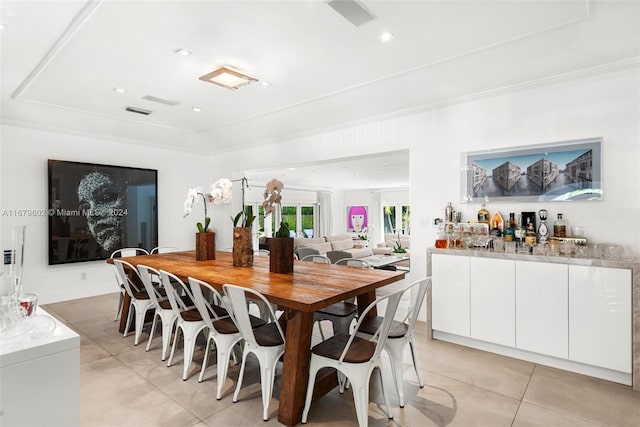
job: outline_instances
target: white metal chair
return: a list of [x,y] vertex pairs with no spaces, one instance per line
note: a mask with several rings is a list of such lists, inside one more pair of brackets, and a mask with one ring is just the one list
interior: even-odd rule
[[[208,329],[207,343],[200,375],[198,381],[202,383],[207,366],[209,353],[212,349],[211,345],[212,341],[217,352],[217,388],[216,399],[220,400],[222,396],[222,390],[227,374],[230,356],[234,355],[234,361],[237,363],[233,347],[242,340],[242,335],[229,315],[231,311],[218,291],[207,283],[190,277],[189,282],[196,306]],[[265,322],[251,315],[251,327],[263,326]],[[212,296],[213,304],[206,299],[203,290]]]
[[172,308],[178,311],[179,315],[176,322],[176,329],[172,347],[167,366],[172,365],[175,352],[181,331],[182,331],[184,360],[183,375],[182,379],[187,380],[192,361],[197,335],[204,330],[206,326],[199,312],[193,303],[193,296],[189,287],[183,281],[173,274],[160,269],[161,278]]
[[[389,419],[393,419],[388,399],[385,393],[381,372],[381,353],[384,347],[400,299],[406,289],[399,290],[378,298],[369,305],[362,313],[353,331],[348,335],[340,333],[325,341],[313,347],[310,364],[309,379],[302,419],[302,423],[306,424],[311,404],[316,376],[319,370],[326,367],[337,369],[339,378],[344,375],[352,386],[358,422],[360,427],[366,427],[368,423],[369,384],[374,369],[378,369],[381,382],[381,389],[386,407],[386,411]],[[374,335],[367,338],[358,337],[358,332],[369,311],[386,301],[386,307],[384,311],[383,321]]]
[[[271,305],[263,295],[254,290],[229,284],[225,284],[223,288],[232,310],[231,315],[245,342],[242,358],[242,363],[236,388],[233,398],[233,403],[237,402],[239,393],[242,383],[248,354],[253,353],[257,358],[260,364],[263,408],[263,420],[269,420],[269,405],[272,393],[277,362],[284,353],[285,341],[285,335]],[[247,306],[247,295],[252,298],[263,301],[269,310],[270,321],[264,325],[256,328],[252,328]]]
[[177,252],[181,251],[181,249],[177,247],[173,246],[157,246],[150,251],[150,254],[155,254],[173,252]]
[[[424,387],[423,381],[418,364],[415,352],[415,347],[413,333],[420,309],[425,299],[428,286],[431,282],[431,277],[412,282],[407,288],[410,294],[410,298],[411,302],[406,315],[401,321],[393,320],[390,329],[388,337],[384,347],[389,356],[393,376],[399,398],[399,403],[401,408],[405,407],[404,396],[403,378],[404,368],[404,354],[408,345],[410,347],[413,364],[420,388]],[[373,336],[384,320],[381,316],[375,316],[364,320],[360,328],[360,335],[366,335]]]
[[119,259],[114,259],[114,264],[118,276],[126,291],[130,298],[130,304],[123,337],[128,336],[129,328],[135,312],[135,328],[134,345],[138,345],[141,334],[143,329],[144,321],[146,314],[149,310],[154,308],[153,303],[148,293],[142,289],[130,278],[129,274],[133,275],[133,277],[137,277],[143,283],[137,270],[134,266],[127,262]]
[[330,260],[327,256],[319,254],[311,254],[305,256],[301,258],[301,261],[303,261],[321,263],[331,264]]
[[[338,333],[348,334],[351,325],[357,314],[357,306],[355,303],[355,299],[351,299],[343,301],[322,309],[314,313],[314,321],[319,322],[326,320],[331,321],[334,333],[334,335]],[[337,261],[335,264],[363,268],[370,268],[370,265],[364,260],[353,258],[344,258]],[[319,324],[320,333],[323,341],[325,338],[322,328]]]
[[[148,255],[148,253],[145,249],[141,248],[123,248],[115,251],[111,254],[110,258],[128,257],[132,256],[143,255]],[[125,291],[124,284],[120,279],[119,275],[115,269],[115,263],[114,266],[114,271],[117,283],[118,289],[120,293],[117,311],[114,321],[118,319],[121,313],[122,309],[124,295]]]
[[147,292],[150,296],[155,310],[154,317],[146,349],[146,352],[150,350],[152,340],[154,336],[158,319],[161,323],[162,343],[162,349],[161,360],[165,361],[168,355],[169,346],[173,332],[173,329],[179,315],[179,311],[174,308],[166,295],[164,296],[159,293],[153,283],[161,282],[161,275],[159,271],[151,267],[143,265],[138,265],[137,268],[143,283]]

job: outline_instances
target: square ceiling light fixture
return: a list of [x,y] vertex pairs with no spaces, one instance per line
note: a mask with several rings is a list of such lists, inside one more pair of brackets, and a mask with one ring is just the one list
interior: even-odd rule
[[198,79],[208,82],[227,88],[234,90],[252,83],[259,80],[241,71],[229,66],[222,66]]

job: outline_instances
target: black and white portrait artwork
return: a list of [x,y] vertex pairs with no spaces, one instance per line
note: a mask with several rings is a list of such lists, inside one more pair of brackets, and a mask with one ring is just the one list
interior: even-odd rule
[[49,160],[48,165],[49,191],[49,265],[57,264],[106,259],[116,250],[125,247],[141,247],[149,250],[157,245],[157,170],[144,169],[54,160]]

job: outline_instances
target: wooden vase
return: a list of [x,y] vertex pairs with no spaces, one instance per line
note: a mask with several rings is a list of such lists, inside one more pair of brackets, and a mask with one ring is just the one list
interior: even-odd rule
[[216,253],[215,242],[215,232],[207,232],[205,233],[196,233],[196,244],[195,248],[196,252],[196,260],[201,261],[211,260],[215,260]]
[[270,239],[270,272],[287,274],[293,272],[294,258],[294,242],[293,238],[280,238],[276,237]]
[[254,255],[252,237],[252,229],[248,227],[233,227],[233,266],[252,266]]

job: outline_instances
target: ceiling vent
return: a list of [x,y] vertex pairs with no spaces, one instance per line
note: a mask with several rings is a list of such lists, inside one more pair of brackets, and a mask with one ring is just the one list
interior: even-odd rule
[[147,116],[151,114],[153,112],[151,111],[136,107],[126,107],[126,111],[143,115]]
[[377,18],[362,4],[356,0],[332,0],[326,3],[336,12],[355,26],[358,27]]
[[176,106],[178,105],[182,103],[179,101],[165,99],[157,97],[150,95],[146,95],[142,97],[142,99],[162,104],[172,106]]

